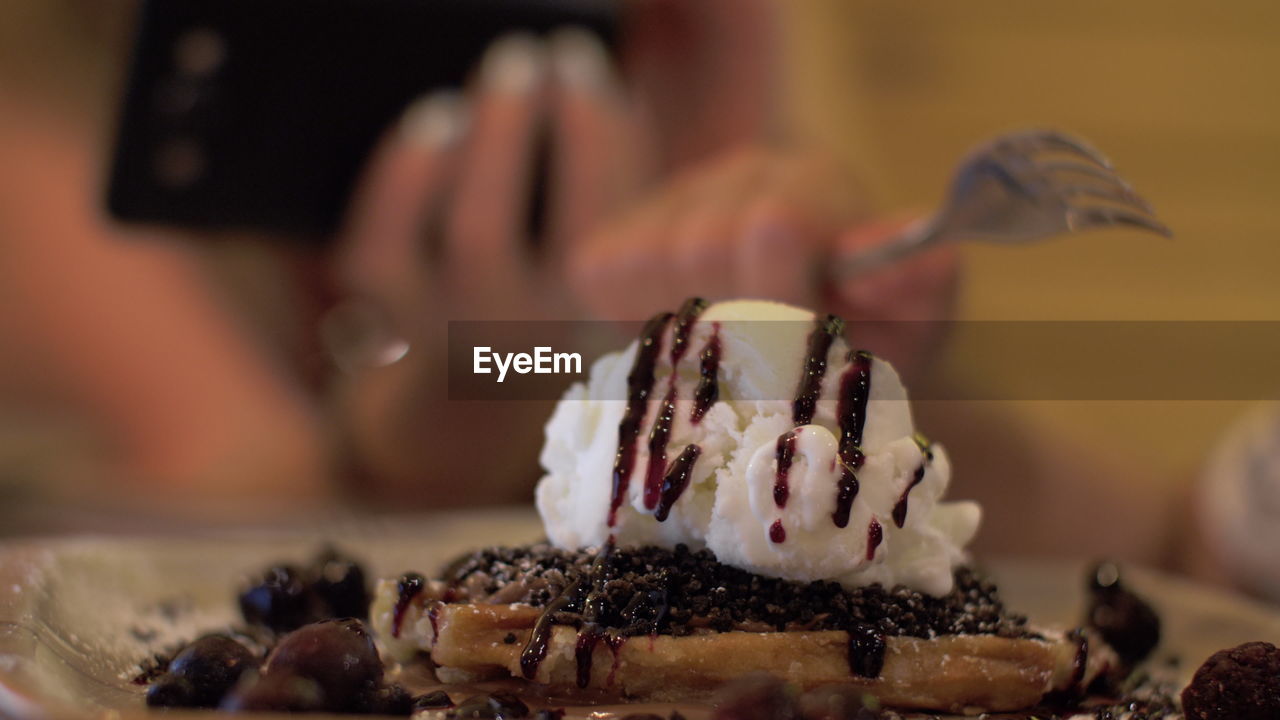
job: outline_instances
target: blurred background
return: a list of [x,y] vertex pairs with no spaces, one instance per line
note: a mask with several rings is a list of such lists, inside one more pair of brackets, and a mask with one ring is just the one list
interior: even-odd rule
[[[770,106],[782,135],[854,169],[880,214],[921,213],[937,204],[958,158],[977,141],[1016,127],[1051,126],[1076,132],[1106,151],[1177,234],[1172,240],[1114,230],[1027,247],[963,247],[964,271],[952,317],[962,320],[1280,320],[1280,219],[1273,202],[1280,188],[1279,5],[1261,0],[1220,5],[1150,0],[1058,3],[805,0],[776,4],[780,89]],[[51,241],[102,227],[101,186],[115,125],[135,5],[118,0],[9,0],[0,7],[0,282],[0,534],[146,527],[169,506],[147,499],[211,482],[220,489],[209,516],[240,516],[263,478],[294,478],[295,491],[277,506],[263,500],[261,517],[327,507],[302,477],[343,477],[317,447],[346,443],[326,418],[335,401],[292,402],[324,385],[314,305],[299,300],[295,289],[319,272],[314,257],[251,237],[215,244],[154,237],[153,229],[112,229],[132,245],[124,257],[90,243]],[[1029,401],[997,403],[921,403],[921,426],[955,428],[956,496],[978,496],[989,508],[982,549],[1008,549],[1010,539],[1040,532],[1025,548],[1049,553],[1087,534],[1120,555],[1223,579],[1226,573],[1193,539],[1192,490],[1225,430],[1252,405],[1246,402]],[[101,337],[103,347],[135,335],[150,342],[183,319],[163,313],[140,327],[128,322],[133,302],[155,310],[164,292],[131,298],[128,273],[144,273],[147,263],[176,264],[173,292],[190,295],[183,276],[210,282],[217,292],[185,300],[200,312],[228,312],[238,321],[218,331],[251,337],[254,362],[228,351],[225,362],[253,365],[248,384],[192,386],[193,397],[142,423],[183,427],[192,435],[234,432],[234,455],[201,457],[199,448],[130,464],[115,428],[80,411],[84,388],[66,387],[63,369],[79,362],[121,367],[121,377],[141,378],[127,350],[76,359],[95,343],[68,344],[48,326],[82,322],[84,338]],[[1078,472],[1118,490],[1116,504],[1130,524],[1100,528],[1094,495],[1078,492]],[[1057,507],[1065,519],[1038,529],[1020,509],[1036,472],[1047,488],[1033,503]],[[182,337],[159,367],[207,362],[220,349]],[[150,390],[136,381],[108,391],[102,402],[126,410]],[[373,510],[400,504],[390,498],[424,495],[403,479],[372,501]],[[1021,460],[990,449],[985,438],[1017,436]],[[68,251],[94,257],[66,273],[50,271]],[[511,502],[529,494],[525,485],[480,499]],[[197,465],[204,480],[176,477]],[[281,404],[263,400],[275,392],[289,397]]]

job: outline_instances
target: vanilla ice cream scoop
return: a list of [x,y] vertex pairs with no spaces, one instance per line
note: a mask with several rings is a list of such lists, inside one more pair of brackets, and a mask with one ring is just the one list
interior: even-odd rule
[[835,580],[849,587],[878,583],[888,587],[900,584],[937,596],[951,591],[954,568],[965,560],[964,547],[977,531],[981,509],[973,502],[940,502],[951,476],[945,451],[915,433],[905,389],[891,365],[865,352],[849,350],[840,320],[779,303],[743,300],[710,305],[692,299],[678,312],[655,316],[626,351],[603,356],[592,366],[588,382],[568,389],[548,423],[541,461],[546,473],[537,487],[537,505],[552,543],[570,549],[606,544],[706,547],[722,562],[760,574],[800,581]]

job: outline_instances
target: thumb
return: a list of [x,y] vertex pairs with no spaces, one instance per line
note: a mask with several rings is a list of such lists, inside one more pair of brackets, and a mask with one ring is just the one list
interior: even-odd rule
[[[955,246],[945,243],[868,272],[851,277],[835,278],[831,291],[833,303],[848,317],[875,320],[941,320],[951,317],[959,281],[960,257]],[[837,239],[834,253],[837,263],[893,241],[923,220],[917,214],[904,214],[869,221],[847,229]]]

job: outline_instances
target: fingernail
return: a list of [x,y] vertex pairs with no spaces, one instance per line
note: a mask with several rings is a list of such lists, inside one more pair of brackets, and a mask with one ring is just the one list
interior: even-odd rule
[[546,71],[545,51],[541,43],[529,34],[512,34],[495,41],[486,52],[481,68],[481,83],[488,90],[512,94],[526,94],[534,91],[542,81]]
[[458,141],[465,129],[466,121],[464,104],[461,96],[455,92],[437,92],[419,99],[412,103],[403,114],[400,123],[400,131],[406,140],[414,144],[431,149],[446,147]]
[[557,81],[569,87],[587,90],[598,90],[613,84],[612,70],[608,53],[603,44],[594,33],[578,28],[565,28],[554,33],[549,42],[552,68]]

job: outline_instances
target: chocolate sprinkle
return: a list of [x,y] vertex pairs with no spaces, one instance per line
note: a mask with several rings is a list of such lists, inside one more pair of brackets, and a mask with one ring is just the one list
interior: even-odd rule
[[674,551],[653,547],[616,549],[602,561],[592,550],[572,552],[541,544],[523,547],[486,549],[466,557],[447,580],[470,591],[474,602],[518,582],[524,589],[521,597],[503,599],[543,607],[558,600],[547,622],[582,627],[590,624],[624,637],[651,633],[679,635],[710,631],[749,630],[848,630],[855,622],[872,626],[887,636],[931,637],[952,634],[989,634],[1004,637],[1031,637],[1024,617],[1006,611],[994,586],[967,568],[957,568],[953,592],[937,598],[900,586],[888,590],[877,584],[848,590],[836,582],[795,582],[759,575],[719,563],[709,550],[693,551],[681,544]]

